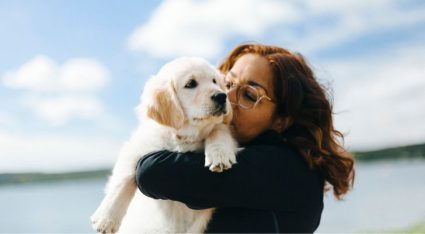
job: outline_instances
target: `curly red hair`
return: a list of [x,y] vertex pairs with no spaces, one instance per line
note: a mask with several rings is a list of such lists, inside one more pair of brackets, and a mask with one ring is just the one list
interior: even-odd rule
[[286,49],[274,46],[258,44],[243,44],[233,49],[219,68],[225,74],[230,70],[235,63],[242,55],[250,53],[260,55],[268,60],[273,72],[274,80],[274,87],[277,103],[277,115],[290,120],[291,125],[286,128],[282,133],[283,139],[289,144],[295,147],[303,156],[310,168],[318,168],[327,183],[324,189],[328,190],[331,184],[335,197],[339,199],[353,186],[355,173],[353,157],[342,146],[344,135],[335,129],[333,124],[332,105],[327,95],[326,89],[317,81],[313,72],[302,55],[298,53],[293,53]]

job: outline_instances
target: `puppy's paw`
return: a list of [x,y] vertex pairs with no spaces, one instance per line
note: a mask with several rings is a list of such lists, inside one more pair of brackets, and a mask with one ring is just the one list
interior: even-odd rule
[[111,215],[107,215],[107,212],[104,212],[97,210],[91,217],[92,226],[94,230],[95,230],[99,233],[113,233],[117,232],[120,225],[120,219],[115,217]]
[[236,163],[236,156],[234,151],[232,150],[226,149],[226,147],[222,147],[216,146],[218,147],[208,147],[205,151],[205,166],[209,168],[211,171],[216,172],[221,172],[225,170],[229,169],[233,166],[232,165]]

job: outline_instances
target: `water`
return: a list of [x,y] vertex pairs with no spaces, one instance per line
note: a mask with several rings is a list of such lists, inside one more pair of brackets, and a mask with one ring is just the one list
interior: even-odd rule
[[95,180],[79,180],[56,183],[41,183],[28,185],[8,186],[0,187],[0,232],[41,232],[45,233],[60,232],[70,232],[74,233],[89,232],[93,232],[89,219],[90,215],[97,207],[103,197],[103,188],[107,179],[97,179]]
[[[356,187],[343,202],[335,201],[329,192],[325,200],[325,207],[320,227],[317,232],[345,232],[368,231],[393,231],[425,220],[425,160],[420,161],[397,161],[361,164],[357,165]],[[82,233],[93,232],[90,226],[89,216],[96,208],[103,197],[103,189],[106,179],[95,179],[91,180],[81,180],[53,183],[42,183],[27,185],[0,186],[0,232],[74,232]]]
[[329,192],[325,200],[325,208],[322,217],[322,222],[317,232],[332,232],[379,231],[377,232],[389,231],[393,232],[421,222],[425,222],[425,160],[414,160],[412,161],[393,161],[358,164],[354,190],[348,195],[344,201],[336,202]]

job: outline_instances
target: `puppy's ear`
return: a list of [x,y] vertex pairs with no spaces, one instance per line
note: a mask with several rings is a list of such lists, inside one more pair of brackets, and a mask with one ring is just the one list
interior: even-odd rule
[[182,127],[185,121],[185,115],[183,110],[177,98],[175,90],[170,81],[166,88],[164,87],[154,90],[152,94],[153,95],[152,100],[147,106],[147,116],[152,119],[163,125],[178,129]]

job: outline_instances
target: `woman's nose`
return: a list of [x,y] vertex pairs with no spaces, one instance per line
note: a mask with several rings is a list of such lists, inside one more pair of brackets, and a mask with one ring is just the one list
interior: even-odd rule
[[229,89],[227,92],[227,96],[230,102],[236,104],[236,89],[232,88],[234,89]]

